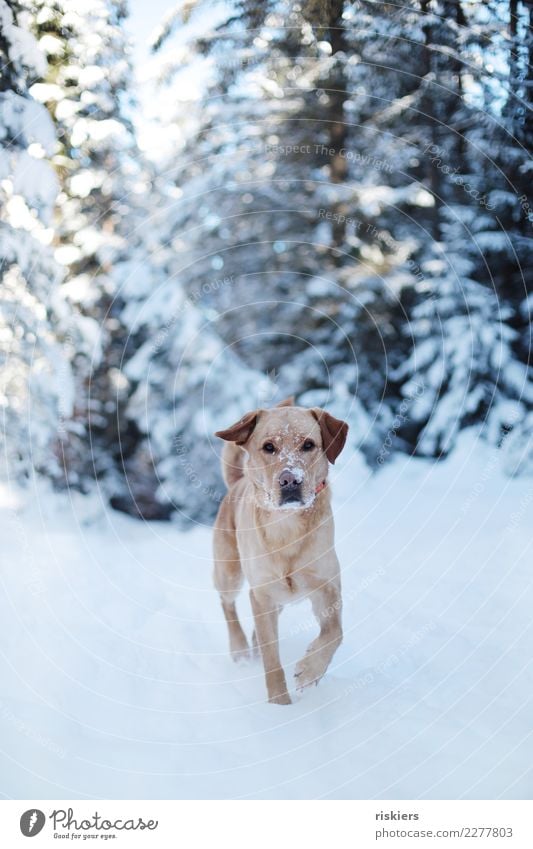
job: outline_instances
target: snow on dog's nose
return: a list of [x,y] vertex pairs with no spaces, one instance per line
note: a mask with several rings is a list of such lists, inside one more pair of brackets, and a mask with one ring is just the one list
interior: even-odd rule
[[279,483],[281,490],[281,504],[285,504],[293,502],[301,503],[302,499],[301,486],[303,477],[302,473],[294,472],[288,469],[284,469],[279,476]]
[[293,487],[300,486],[302,482],[301,478],[297,478],[299,477],[291,471],[287,469],[284,469],[281,474],[279,478],[279,483],[282,488],[289,487]]

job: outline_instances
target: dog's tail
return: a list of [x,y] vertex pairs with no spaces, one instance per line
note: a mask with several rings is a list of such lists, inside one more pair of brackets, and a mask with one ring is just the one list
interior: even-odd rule
[[244,476],[244,462],[246,457],[245,452],[242,448],[234,443],[226,443],[223,448],[221,459],[222,471],[223,478],[228,489],[238,480]]

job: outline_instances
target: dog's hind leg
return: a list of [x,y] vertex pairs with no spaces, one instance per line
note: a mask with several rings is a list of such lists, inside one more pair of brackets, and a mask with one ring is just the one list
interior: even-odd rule
[[223,610],[228,628],[231,655],[235,661],[249,657],[249,648],[247,640],[239,620],[236,608],[236,600],[244,580],[237,546],[235,530],[224,526],[227,515],[222,503],[214,530],[214,584],[219,593]]

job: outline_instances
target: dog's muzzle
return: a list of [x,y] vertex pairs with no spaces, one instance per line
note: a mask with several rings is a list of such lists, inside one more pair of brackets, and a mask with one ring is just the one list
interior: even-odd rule
[[279,478],[279,483],[281,490],[281,504],[296,503],[302,503],[302,493],[301,491],[302,479],[298,478],[294,473],[288,470],[283,470]]

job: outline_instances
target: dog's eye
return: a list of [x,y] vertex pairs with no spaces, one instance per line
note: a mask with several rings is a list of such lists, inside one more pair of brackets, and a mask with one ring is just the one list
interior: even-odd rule
[[263,449],[266,453],[273,454],[275,451],[275,447],[273,443],[271,442],[267,442],[263,445]]
[[302,450],[307,451],[309,451],[315,448],[315,443],[311,440],[307,440],[303,443]]

